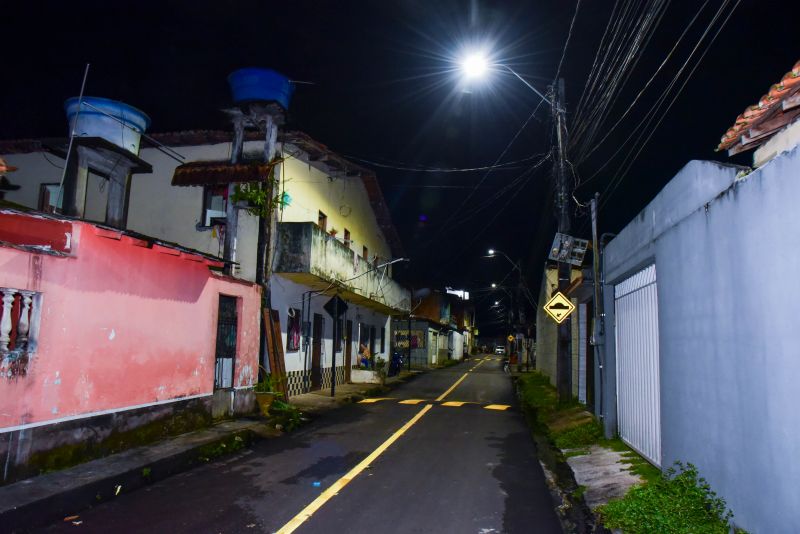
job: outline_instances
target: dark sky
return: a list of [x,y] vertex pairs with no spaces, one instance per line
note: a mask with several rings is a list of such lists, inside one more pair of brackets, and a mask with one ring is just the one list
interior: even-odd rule
[[[544,92],[555,76],[575,6],[574,1],[383,0],[365,1],[299,0],[276,2],[266,0],[225,2],[7,2],[3,9],[3,88],[0,103],[0,139],[65,135],[63,99],[78,94],[84,63],[92,63],[86,94],[123,100],[146,111],[153,120],[151,131],[229,128],[219,109],[231,104],[225,76],[238,67],[266,66],[315,85],[300,85],[293,100],[289,128],[302,130],[341,153],[399,167],[461,168],[491,165],[540,101],[537,96],[509,74],[494,73],[490,81],[464,92],[452,63],[466,44],[481,44]],[[549,110],[542,105],[501,161],[529,160],[495,172],[435,173],[376,168],[396,225],[412,264],[397,276],[416,285],[448,285],[478,290],[506,276],[511,267],[506,261],[480,258],[491,245],[522,261],[535,294],[538,290],[542,264],[555,230],[549,161],[530,172],[531,156],[549,153],[551,138]],[[713,150],[723,132],[800,58],[796,35],[789,21],[799,20],[800,2],[741,1],[668,113],[659,112],[644,134],[654,133],[600,212],[601,232],[615,232],[623,227],[689,159],[732,160]],[[724,0],[709,0],[663,70],[614,132],[584,161],[578,162],[580,150],[570,152],[579,179],[587,180],[610,158],[612,162],[574,194],[581,203],[606,187],[632,149],[627,145],[612,157],[675,75]],[[582,0],[563,67],[570,134],[587,126],[587,121],[576,121],[575,112],[615,1]],[[600,128],[596,141],[626,111],[703,2],[672,0]],[[588,238],[585,211],[574,204],[574,234]],[[697,51],[698,57],[719,26],[719,20]],[[730,0],[720,14],[725,18],[737,2]],[[749,155],[734,161],[748,163]]]

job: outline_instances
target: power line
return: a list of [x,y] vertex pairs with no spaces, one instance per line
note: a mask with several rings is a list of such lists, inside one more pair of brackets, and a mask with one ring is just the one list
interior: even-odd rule
[[563,62],[565,58],[568,46],[571,38],[574,25],[580,8],[581,0],[577,0],[575,9],[569,28],[567,37],[563,48],[561,57],[559,62],[554,80],[557,80],[559,76]]

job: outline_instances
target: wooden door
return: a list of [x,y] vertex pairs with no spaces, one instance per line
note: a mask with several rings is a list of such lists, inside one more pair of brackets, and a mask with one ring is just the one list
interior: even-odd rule
[[324,324],[322,315],[318,314],[314,314],[312,336],[312,357],[311,380],[311,390],[319,390],[321,387],[322,376],[321,367],[321,357],[323,337],[323,332]]
[[346,321],[345,336],[345,363],[344,361],[345,369],[345,382],[349,383],[351,378],[352,360],[352,345],[353,327],[353,323],[350,319]]

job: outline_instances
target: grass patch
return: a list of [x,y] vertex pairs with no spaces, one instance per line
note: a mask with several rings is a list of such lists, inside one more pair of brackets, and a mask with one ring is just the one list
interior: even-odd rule
[[458,360],[448,359],[437,365],[437,368],[446,368],[454,366],[461,362]]
[[624,498],[599,507],[597,511],[604,525],[611,529],[620,529],[627,534],[649,534],[655,532],[666,534],[699,533],[718,534],[728,534],[730,530],[729,524],[734,514],[727,509],[725,501],[714,493],[705,479],[700,477],[695,466],[676,462],[675,466],[652,482],[631,488]]

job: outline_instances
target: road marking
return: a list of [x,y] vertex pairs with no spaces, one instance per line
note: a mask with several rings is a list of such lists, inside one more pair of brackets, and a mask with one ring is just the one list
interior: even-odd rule
[[483,407],[485,408],[483,409],[492,410],[496,410],[503,411],[508,409],[512,406],[508,405],[495,404],[491,404]]
[[390,446],[424,416],[432,407],[430,404],[425,406],[412,418],[380,445],[368,456],[346,474],[328,488],[279,530],[275,534],[289,534],[294,531],[306,521],[329,500],[339,492],[383,453]]
[[468,404],[468,402],[464,401],[446,401],[448,402],[444,402],[440,405],[444,406],[453,407],[460,407],[466,404]]
[[390,398],[367,398],[362,400],[358,402],[361,403],[374,403],[385,400],[393,400]]
[[407,400],[403,400],[399,401],[399,404],[415,405],[426,401],[423,399],[405,399]]
[[[437,402],[442,400],[450,393],[468,376],[468,372],[465,372],[452,386],[436,399]],[[481,365],[484,361],[483,359],[471,368],[474,369]]]

